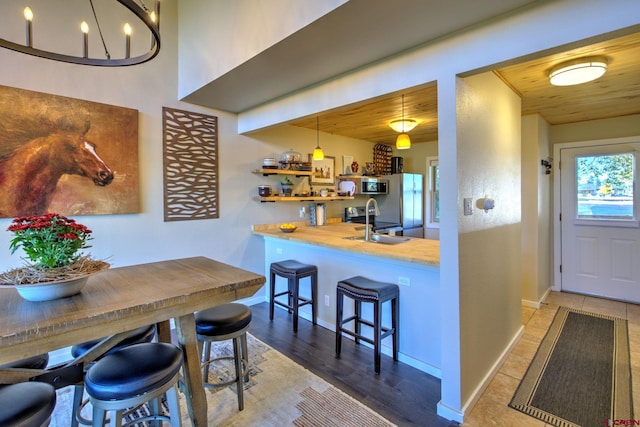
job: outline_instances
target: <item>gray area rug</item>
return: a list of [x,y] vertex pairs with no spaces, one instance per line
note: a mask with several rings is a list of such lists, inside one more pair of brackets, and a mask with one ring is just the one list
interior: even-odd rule
[[[276,426],[321,427],[329,426],[342,427],[386,427],[394,425],[367,407],[248,333],[249,361],[249,382],[245,384],[244,399],[245,409],[238,412],[236,389],[235,384],[225,387],[206,390],[208,406],[208,421],[210,426]],[[58,401],[52,422],[50,427],[65,427],[69,425],[72,396],[72,389],[68,387],[58,391]],[[234,376],[233,361],[223,361],[211,367],[210,378],[216,377],[223,381]],[[212,355],[233,355],[231,341],[212,342]],[[184,427],[192,426],[187,412],[184,396],[179,392],[182,423]],[[91,408],[88,404],[82,413],[90,419]],[[132,418],[143,416],[146,411],[143,406]],[[135,423],[140,427],[146,427],[147,423]]]
[[509,406],[554,426],[569,427],[577,426],[584,427],[611,425],[609,421],[633,419],[630,358],[627,320],[560,307],[551,325],[516,392]]

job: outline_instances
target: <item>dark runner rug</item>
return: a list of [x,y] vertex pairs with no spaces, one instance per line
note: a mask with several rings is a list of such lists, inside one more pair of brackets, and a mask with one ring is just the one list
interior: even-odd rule
[[617,420],[632,420],[633,416],[629,343],[627,321],[623,319],[579,311],[560,307],[547,333],[537,351],[509,406],[554,426],[569,427],[577,426],[584,427],[610,425]]

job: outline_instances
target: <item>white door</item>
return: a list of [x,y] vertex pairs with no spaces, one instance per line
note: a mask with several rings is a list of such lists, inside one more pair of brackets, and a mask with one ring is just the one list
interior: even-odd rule
[[637,203],[639,199],[636,185],[639,143],[626,143],[622,144],[600,145],[560,149],[561,246],[562,290],[640,303],[640,233]]

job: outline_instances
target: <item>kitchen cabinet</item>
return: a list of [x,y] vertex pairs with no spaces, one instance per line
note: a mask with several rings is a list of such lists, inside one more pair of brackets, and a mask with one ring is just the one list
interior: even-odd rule
[[[290,202],[313,201],[323,201],[346,200],[351,200],[355,198],[352,196],[328,196],[324,197],[318,196],[270,196],[266,197],[253,197],[254,200],[262,202]],[[258,169],[253,171],[254,174],[260,174],[264,176],[276,175],[277,176],[286,176],[300,178],[308,178],[311,185],[311,178],[313,171],[282,170],[284,169]]]

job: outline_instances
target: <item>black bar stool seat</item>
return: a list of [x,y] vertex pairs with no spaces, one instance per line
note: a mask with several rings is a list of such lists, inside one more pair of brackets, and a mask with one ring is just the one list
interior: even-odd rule
[[[346,334],[354,337],[357,344],[361,340],[374,345],[374,368],[376,373],[380,373],[381,355],[381,341],[389,335],[393,335],[393,360],[398,361],[399,335],[398,331],[399,325],[399,285],[375,281],[361,276],[356,276],[337,283],[336,320],[336,355],[340,356],[342,335]],[[391,301],[392,326],[388,327],[382,326],[382,303]],[[373,321],[362,319],[361,314],[361,306],[363,302],[374,304],[374,317]],[[354,315],[343,319],[344,295],[354,300]],[[363,324],[373,328],[373,338],[368,338],[361,333],[361,328]],[[344,325],[354,320],[354,331],[344,328]]]
[[56,393],[54,387],[49,384],[41,382],[25,382],[0,386],[0,426],[7,427],[44,427],[49,425],[50,419],[56,403]]
[[[317,325],[317,278],[318,270],[316,265],[306,264],[293,260],[284,260],[270,264],[270,320],[273,320],[275,304],[287,308],[288,312],[293,314],[293,331],[297,333],[298,327],[298,321],[299,307],[309,304],[312,304],[312,324]],[[300,279],[310,276],[311,286],[311,298],[305,298],[300,296]],[[287,290],[279,293],[275,293],[276,275],[287,279]],[[287,295],[287,303],[276,300],[276,298],[283,295]]]
[[[196,333],[199,340],[203,342],[202,363],[204,387],[215,388],[235,383],[237,387],[238,403],[239,410],[242,411],[244,407],[243,391],[245,382],[249,381],[248,370],[248,350],[246,333],[249,328],[252,317],[252,312],[248,306],[238,303],[227,303],[204,310],[195,313]],[[209,368],[212,363],[225,359],[233,359],[235,364],[235,377],[228,381],[212,383],[209,379]],[[233,346],[234,356],[211,357],[211,342],[233,340]]]
[[[183,360],[182,351],[172,344],[166,343],[141,343],[126,347],[103,357],[89,368],[85,376],[85,387],[93,406],[93,427],[103,426],[107,411],[115,411],[114,418],[121,419],[123,411],[129,408],[138,406],[146,402],[152,402],[149,406],[152,413],[151,418],[139,418],[136,422],[152,419],[170,421],[172,426],[180,426],[180,412],[178,404],[177,389],[179,374]],[[166,393],[169,410],[169,416],[159,413],[159,397]]]

